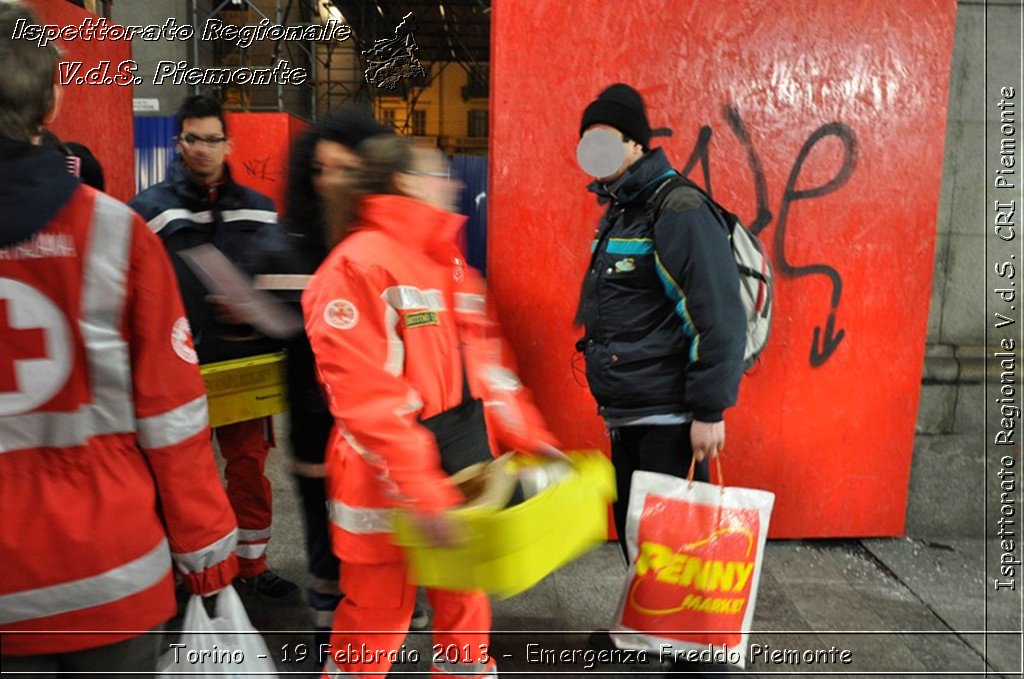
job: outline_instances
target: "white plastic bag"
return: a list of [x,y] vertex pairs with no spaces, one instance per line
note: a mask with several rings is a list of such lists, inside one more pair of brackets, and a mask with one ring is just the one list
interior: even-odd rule
[[266,679],[277,679],[277,670],[267,646],[259,633],[252,627],[239,596],[232,586],[228,586],[217,595],[215,607],[216,617],[211,619],[207,613],[201,596],[193,595],[187,606],[180,639],[158,661],[158,677],[188,676],[203,679],[224,679],[258,677]]
[[692,481],[658,473],[640,471],[633,473],[626,528],[627,545],[631,562],[612,627],[611,637],[620,648],[651,650],[666,659],[670,650],[676,660],[745,666],[747,642],[753,616],[774,494],[763,490],[724,487],[718,465],[719,485]]

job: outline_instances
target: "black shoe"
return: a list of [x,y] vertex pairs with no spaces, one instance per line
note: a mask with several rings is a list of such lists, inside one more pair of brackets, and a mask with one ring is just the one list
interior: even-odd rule
[[268,602],[279,604],[288,604],[299,603],[299,589],[297,585],[279,576],[268,568],[255,576],[248,578],[236,578],[235,583],[236,589],[242,594],[253,594]]

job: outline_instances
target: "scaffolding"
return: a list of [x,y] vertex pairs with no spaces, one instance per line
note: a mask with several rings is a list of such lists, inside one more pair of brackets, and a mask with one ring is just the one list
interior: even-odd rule
[[[282,60],[307,70],[308,79],[298,87],[282,85],[222,85],[221,96],[226,108],[237,110],[286,112],[309,121],[350,101],[373,102],[382,97],[401,98],[407,110],[406,122],[412,119],[418,99],[437,77],[453,66],[467,71],[469,84],[463,88],[462,97],[487,97],[489,50],[489,0],[415,0],[403,2],[373,0],[189,0],[190,23],[198,29],[190,44],[191,64],[195,68],[268,67]],[[275,25],[308,26],[320,24],[332,17],[352,27],[350,39],[317,42],[280,40],[243,47],[222,40],[202,41],[202,28],[210,18],[232,25],[252,25],[264,19]],[[395,36],[395,30],[411,13],[417,58],[427,67],[421,76],[397,79],[395,90],[381,89],[369,83],[366,76],[368,57],[379,40]]]

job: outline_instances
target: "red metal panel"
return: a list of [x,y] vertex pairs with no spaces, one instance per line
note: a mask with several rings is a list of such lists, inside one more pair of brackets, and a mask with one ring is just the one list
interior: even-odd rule
[[226,113],[228,133],[232,140],[233,150],[228,158],[235,180],[272,198],[280,211],[283,207],[289,148],[294,129],[304,124],[284,113]]
[[490,282],[508,334],[516,347],[524,375],[559,436],[570,449],[608,445],[589,392],[573,378],[573,310],[600,209],[584,188],[589,179],[574,163],[581,110],[609,83],[630,82],[646,97],[652,127],[672,126],[674,137],[657,140],[680,170],[693,160],[692,177],[761,232],[777,271],[776,325],[762,366],[742,383],[739,406],[727,412],[726,478],[730,483],[770,489],[778,494],[771,532],[775,538],[902,535],[929,304],[955,12],[955,0],[904,0],[900,2],[745,0],[610,2],[583,0],[572,2],[495,0],[493,8],[492,131],[489,255]]
[[[72,84],[64,86],[58,116],[51,128],[64,141],[75,141],[88,146],[103,167],[107,192],[122,201],[130,200],[135,194],[133,139],[133,122],[132,87],[100,84]],[[63,51],[62,62],[83,61],[77,77],[84,77],[104,61],[110,62],[107,76],[116,77],[118,65],[131,59],[131,46],[129,41],[62,40],[55,42]],[[81,25],[84,19],[96,16],[63,0],[28,0],[43,24],[70,25]]]

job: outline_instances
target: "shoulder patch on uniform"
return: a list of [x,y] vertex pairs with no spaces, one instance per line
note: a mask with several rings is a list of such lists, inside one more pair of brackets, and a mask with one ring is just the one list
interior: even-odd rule
[[172,347],[176,355],[185,362],[192,364],[198,364],[198,357],[194,346],[189,321],[183,316],[177,319],[172,327],[171,340]]
[[332,327],[343,330],[349,330],[357,325],[359,318],[358,308],[351,302],[344,299],[335,299],[328,303],[325,308],[323,314],[324,321]]
[[699,207],[705,200],[704,196],[697,190],[688,186],[679,186],[671,191],[665,199],[662,209],[677,212],[682,212]]

